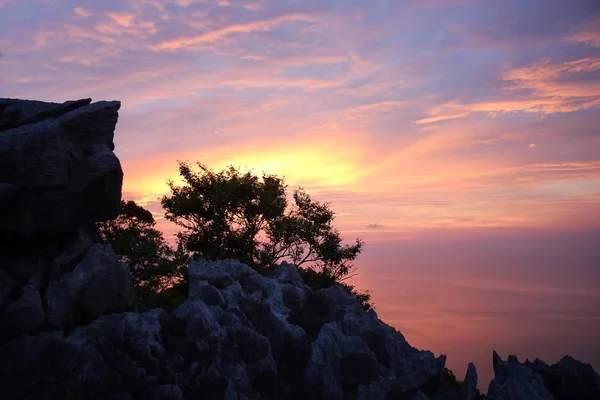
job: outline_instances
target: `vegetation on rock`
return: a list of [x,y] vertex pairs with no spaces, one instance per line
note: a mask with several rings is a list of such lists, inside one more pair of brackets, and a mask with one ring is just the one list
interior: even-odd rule
[[238,259],[263,274],[271,273],[280,261],[286,260],[296,264],[307,285],[314,289],[327,287],[337,283],[357,297],[365,309],[372,308],[369,291],[361,292],[345,281],[355,272],[353,262],[362,251],[363,243],[359,238],[352,244],[344,244],[339,231],[333,225],[335,215],[329,204],[315,201],[301,187],[291,193],[293,201],[289,201],[287,187],[283,179],[275,175],[264,174],[260,177],[250,172],[243,173],[232,166],[217,172],[198,162],[199,171],[194,171],[188,163],[179,162],[179,171],[184,183],[180,187],[172,181],[168,182],[171,193],[162,197],[161,204],[166,211],[165,217],[183,229],[177,233],[178,245],[177,251],[171,248],[157,229],[151,213],[132,201],[122,201],[120,214],[115,220],[99,224],[102,238],[112,245],[120,260],[130,265],[134,285],[137,289],[140,306],[145,307],[161,306],[170,308],[185,300],[187,291],[187,263],[189,259]]
[[143,309],[168,306],[174,298],[180,298],[182,303],[186,298],[178,295],[182,292],[187,293],[186,281],[188,256],[181,248],[174,249],[169,246],[160,231],[155,228],[156,223],[150,211],[132,201],[122,201],[117,219],[97,224],[103,240],[111,244],[120,261],[129,264],[131,275],[131,280],[137,292],[138,306]]

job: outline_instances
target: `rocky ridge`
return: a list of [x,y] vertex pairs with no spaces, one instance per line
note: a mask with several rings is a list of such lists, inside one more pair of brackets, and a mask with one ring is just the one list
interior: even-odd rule
[[[113,137],[120,104],[116,102],[91,103],[90,98],[62,104],[0,99],[0,391],[3,399],[387,399],[478,400],[476,367],[470,363],[463,383],[448,382],[444,357],[410,347],[401,333],[379,320],[374,310],[364,311],[357,300],[339,286],[314,291],[306,286],[294,265],[283,263],[269,276],[263,276],[237,260],[191,261],[189,299],[170,313],[160,309],[137,313],[127,265],[119,262],[110,246],[100,242],[94,223],[117,216],[123,173],[114,151]],[[489,399],[599,399],[600,378],[590,366],[567,357],[551,367],[538,360],[520,364],[514,356],[503,362],[494,352],[495,379],[490,384]]]

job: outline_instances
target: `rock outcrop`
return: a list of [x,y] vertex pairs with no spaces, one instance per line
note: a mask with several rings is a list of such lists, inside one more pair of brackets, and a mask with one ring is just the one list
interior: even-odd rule
[[580,362],[568,356],[563,357],[559,362],[551,366],[538,359],[531,362],[527,360],[523,363],[519,363],[517,357],[513,355],[509,356],[506,362],[501,359],[498,354],[494,352],[493,358],[495,377],[490,384],[488,395],[489,400],[551,399],[558,400],[568,400],[572,399],[585,400],[600,399],[600,377],[594,370],[591,365]]
[[90,98],[61,104],[0,98],[0,344],[25,333],[33,334],[55,329],[68,330],[96,319],[99,315],[132,309],[133,293],[129,277],[128,266],[119,262],[110,246],[97,242],[96,222],[116,217],[119,206],[123,173],[118,159],[113,152],[113,136],[120,102],[100,102],[92,104]]
[[493,364],[495,375],[489,386],[488,395],[488,400],[524,400],[528,399],[535,400],[553,400],[553,396],[545,386],[539,374],[530,369],[519,364],[516,356],[512,355],[508,357],[507,361],[503,361],[495,351],[493,354]]
[[600,399],[600,376],[596,373],[591,365],[579,361],[569,356],[565,356],[556,364],[549,366],[542,361],[537,359],[532,362],[527,361],[522,365],[527,367],[540,375],[545,385],[552,394],[556,400],[563,400],[574,399],[587,400]]
[[506,361],[502,360],[498,354],[494,351],[493,360],[495,377],[490,384],[487,399],[494,400],[547,399],[562,400],[568,400],[572,399],[585,400],[600,399],[600,376],[594,370],[591,365],[583,363],[568,356],[563,357],[559,362],[551,366],[538,359],[531,362],[527,360],[520,364],[516,356],[510,355]]
[[114,218],[118,211],[123,175],[119,161],[113,152],[113,135],[118,116],[119,101],[91,103],[91,98],[60,104],[8,99],[0,99],[0,237],[8,238],[47,235],[54,236],[77,230],[89,223]]
[[22,336],[4,345],[0,352],[0,391],[6,399],[29,398],[74,398],[73,392],[87,399],[104,398],[120,395],[124,398],[281,399],[362,399],[409,398],[442,374],[445,358],[412,348],[400,333],[379,320],[374,311],[365,312],[357,300],[340,287],[332,287],[315,292],[305,285],[293,265],[283,264],[269,277],[262,276],[249,267],[233,260],[210,262],[191,262],[190,267],[190,299],[169,314],[159,308],[142,314],[133,312],[101,316],[86,326],[79,327],[68,334],[58,331]]

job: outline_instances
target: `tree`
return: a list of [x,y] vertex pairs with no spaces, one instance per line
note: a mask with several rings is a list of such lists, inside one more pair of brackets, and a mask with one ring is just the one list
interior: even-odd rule
[[177,234],[181,246],[195,258],[218,259],[236,258],[263,273],[269,273],[281,260],[288,259],[298,267],[308,284],[320,287],[340,283],[359,298],[366,307],[370,298],[368,293],[358,293],[354,288],[343,281],[351,276],[354,268],[352,263],[362,250],[363,242],[359,239],[349,245],[343,243],[340,232],[332,226],[335,216],[328,203],[323,204],[314,200],[301,188],[293,191],[293,203],[289,204],[287,197],[287,186],[282,178],[267,173],[259,177],[250,172],[242,173],[232,166],[217,173],[198,162],[199,171],[194,171],[187,162],[179,162],[179,173],[185,183],[180,186],[168,180],[171,194],[162,197],[161,202],[166,212],[165,217],[184,229]]
[[111,245],[120,261],[128,263],[130,267],[132,283],[136,289],[140,306],[146,308],[159,306],[168,301],[168,296],[174,294],[174,290],[179,289],[182,282],[186,282],[187,266],[188,257],[181,248],[174,250],[167,244],[160,231],[155,228],[156,223],[151,212],[131,201],[121,201],[119,216],[115,219],[110,221],[97,223],[100,233],[103,240]]

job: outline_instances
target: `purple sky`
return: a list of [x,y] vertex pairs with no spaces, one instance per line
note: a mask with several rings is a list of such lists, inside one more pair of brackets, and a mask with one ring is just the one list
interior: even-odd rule
[[[87,97],[123,101],[116,137],[116,150],[125,171],[125,197],[136,199],[161,216],[156,198],[166,190],[165,180],[176,175],[176,159],[200,161],[216,169],[229,165],[282,174],[292,187],[302,185],[318,200],[331,202],[344,237],[361,237],[367,242],[355,283],[372,290],[380,317],[403,331],[411,344],[449,355],[449,365],[461,378],[468,360],[477,360],[483,388],[491,376],[491,350],[554,361],[568,352],[600,369],[600,128],[600,3],[596,0],[409,0],[285,1],[103,0],[0,0],[0,96],[57,101]],[[160,219],[159,224],[169,236],[174,229]]]

